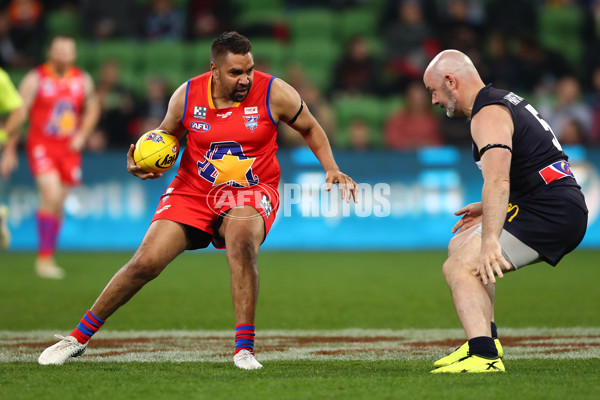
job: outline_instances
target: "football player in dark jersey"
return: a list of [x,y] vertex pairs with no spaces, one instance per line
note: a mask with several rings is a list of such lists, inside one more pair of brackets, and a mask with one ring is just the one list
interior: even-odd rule
[[484,180],[481,201],[467,205],[454,214],[463,216],[451,230],[455,235],[449,243],[449,256],[443,266],[443,273],[450,288],[457,313],[469,341],[448,356],[436,361],[433,373],[484,372],[500,372],[505,370],[502,360],[503,353],[494,321],[495,277],[502,278],[504,273],[542,261],[554,266],[580,243],[586,231],[588,214],[584,197],[570,168],[567,157],[551,129],[531,104],[517,94],[485,85],[471,60],[464,54],[455,50],[444,50],[431,61],[424,74],[424,83],[432,98],[432,103],[445,109],[448,117],[468,117],[470,124],[474,159],[482,171]]

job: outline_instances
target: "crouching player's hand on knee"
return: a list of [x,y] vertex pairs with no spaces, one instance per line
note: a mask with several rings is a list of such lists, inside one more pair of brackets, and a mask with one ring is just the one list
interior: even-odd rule
[[502,255],[501,248],[498,240],[484,240],[482,243],[480,260],[478,268],[476,272],[476,276],[479,277],[484,285],[488,285],[488,282],[493,284],[496,283],[496,276],[503,279],[503,272],[511,269],[510,265]]

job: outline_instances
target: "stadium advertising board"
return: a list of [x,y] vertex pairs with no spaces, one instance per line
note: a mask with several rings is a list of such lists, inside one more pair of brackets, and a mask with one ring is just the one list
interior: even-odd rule
[[[470,150],[443,147],[403,153],[378,151],[352,152],[336,151],[336,159],[343,170],[360,183],[359,202],[355,204],[342,201],[337,187],[330,192],[325,191],[324,172],[308,149],[280,150],[278,157],[283,171],[279,190],[280,202],[276,221],[264,245],[267,249],[363,250],[444,249],[451,236],[450,230],[458,218],[452,214],[464,205],[479,200],[482,181],[481,174],[472,161]],[[84,154],[83,185],[73,190],[65,204],[65,219],[58,245],[62,250],[129,250],[137,247],[156,209],[159,199],[176,171],[176,167],[167,172],[163,178],[151,181],[141,181],[126,173],[124,156],[121,151],[101,154]],[[8,182],[3,182],[1,200],[10,206],[9,224],[13,234],[12,249],[19,251],[32,251],[36,249],[35,218],[37,196],[26,162],[22,157],[19,169]],[[571,157],[572,169],[584,190],[590,211],[589,228],[581,247],[600,247],[600,226],[597,220],[600,203],[600,149],[566,148]]]

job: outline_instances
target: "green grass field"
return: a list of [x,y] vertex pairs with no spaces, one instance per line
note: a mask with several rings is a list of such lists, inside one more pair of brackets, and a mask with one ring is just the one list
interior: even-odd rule
[[62,366],[41,367],[34,361],[41,350],[53,341],[52,333],[68,334],[116,270],[129,259],[129,254],[59,254],[58,261],[68,272],[64,281],[44,281],[33,275],[33,254],[0,254],[0,327],[0,399],[79,399],[103,397],[117,399],[227,399],[238,397],[264,399],[418,399],[433,398],[462,399],[597,399],[600,392],[600,330],[599,251],[575,251],[556,268],[541,264],[508,275],[497,284],[496,318],[505,348],[506,374],[442,376],[429,374],[431,362],[464,340],[441,271],[444,252],[352,253],[292,253],[264,252],[259,259],[261,286],[257,319],[257,357],[266,366],[260,371],[238,371],[231,362],[234,320],[229,290],[229,273],[223,253],[188,253],[179,258],[110,319],[92,341],[87,354]]

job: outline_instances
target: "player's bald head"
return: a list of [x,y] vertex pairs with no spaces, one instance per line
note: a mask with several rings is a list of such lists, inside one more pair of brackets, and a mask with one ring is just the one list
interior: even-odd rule
[[444,50],[437,55],[429,64],[423,76],[423,81],[427,89],[432,94],[432,104],[441,106],[446,109],[446,114],[450,117],[465,115],[469,116],[475,98],[480,89],[485,86],[482,81],[478,72],[470,58],[462,52],[455,50]]
[[478,72],[470,58],[465,54],[457,50],[450,49],[441,52],[431,61],[426,70],[424,76],[439,81],[447,74],[451,74],[458,77],[472,79],[480,79]]

